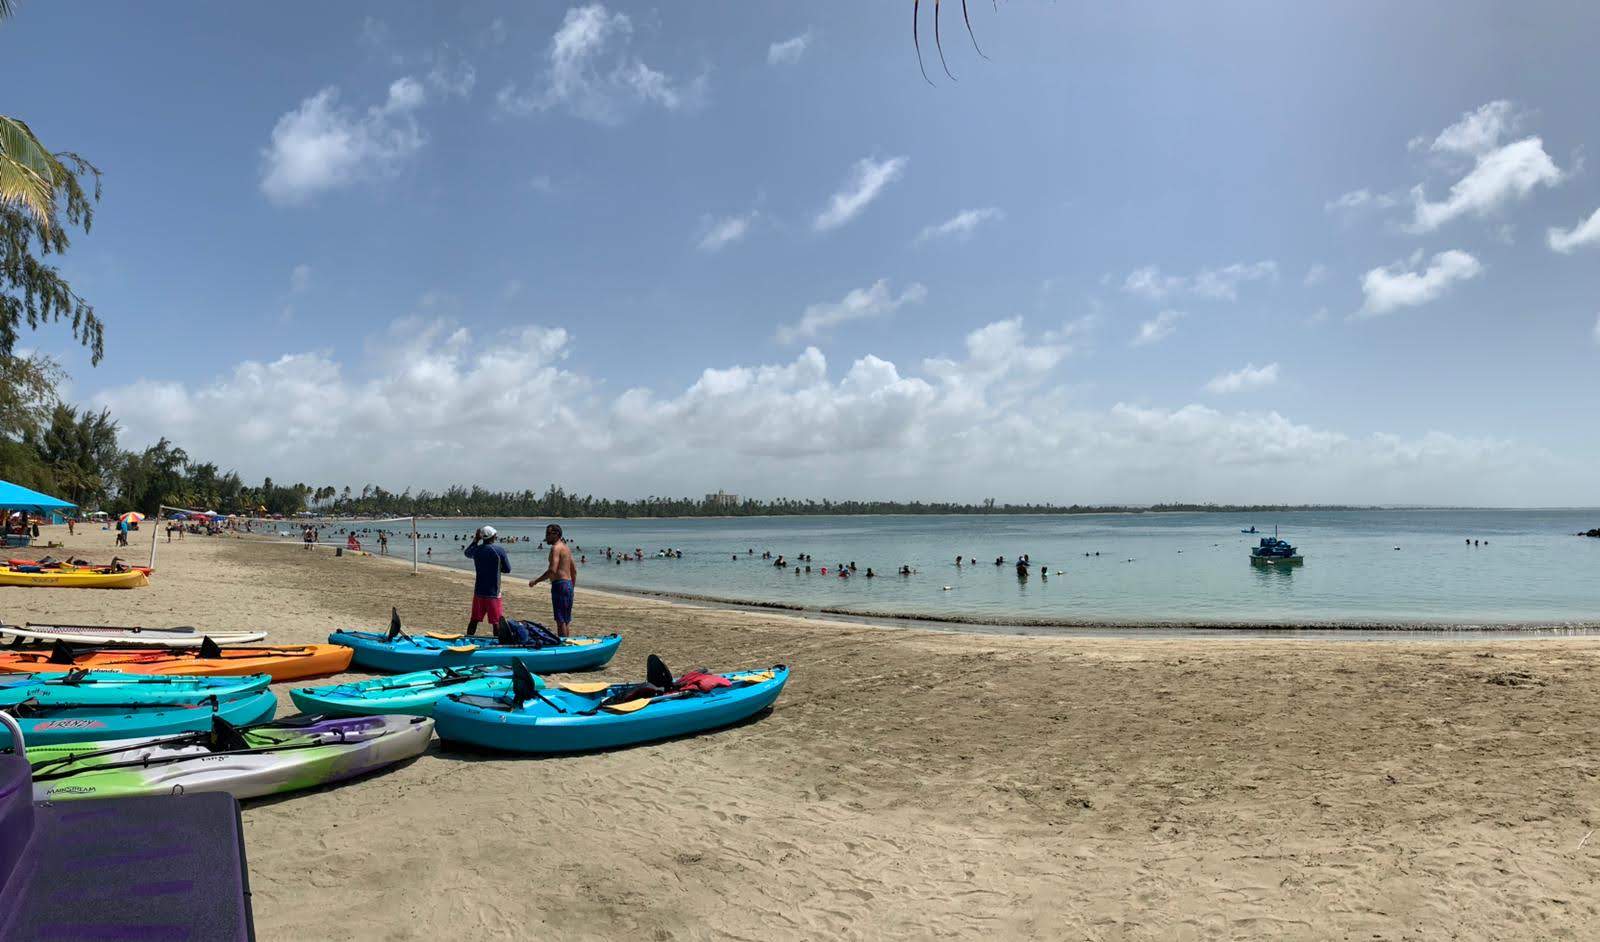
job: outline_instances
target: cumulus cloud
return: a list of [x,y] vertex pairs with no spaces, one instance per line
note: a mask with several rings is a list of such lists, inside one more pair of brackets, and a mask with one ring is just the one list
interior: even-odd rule
[[1252,362],[1238,370],[1220,374],[1209,381],[1205,386],[1206,391],[1216,394],[1225,394],[1253,390],[1276,384],[1279,377],[1279,364],[1274,362],[1258,368]]
[[1596,209],[1586,220],[1581,221],[1570,229],[1564,230],[1557,227],[1550,228],[1547,232],[1547,240],[1551,249],[1564,254],[1568,254],[1584,246],[1600,244],[1600,209]]
[[756,211],[745,214],[707,220],[704,233],[698,243],[699,250],[707,252],[715,252],[728,245],[743,239],[758,216]]
[[1177,322],[1186,316],[1184,312],[1172,310],[1164,310],[1152,319],[1141,323],[1131,343],[1136,346],[1157,343],[1175,333]]
[[1398,200],[1392,195],[1381,193],[1375,194],[1366,188],[1349,191],[1324,204],[1325,211],[1331,213],[1352,213],[1369,209],[1388,209],[1398,204]]
[[1370,269],[1364,276],[1362,284],[1365,302],[1358,315],[1363,317],[1383,315],[1402,307],[1418,306],[1435,300],[1457,283],[1477,277],[1482,271],[1482,266],[1474,256],[1459,250],[1448,250],[1434,255],[1425,269],[1412,271],[1421,261],[1420,251],[1408,261],[1398,262],[1390,266]]
[[1323,263],[1313,263],[1308,269],[1303,279],[1303,284],[1308,287],[1322,283],[1326,278],[1328,273],[1328,269]]
[[908,157],[898,156],[882,161],[864,158],[855,164],[846,186],[832,196],[826,208],[814,218],[814,229],[818,231],[830,230],[846,224],[858,215],[881,194],[884,188],[901,176],[908,161]]
[[1430,233],[1448,222],[1467,215],[1485,217],[1514,202],[1526,198],[1537,186],[1557,186],[1565,177],[1544,149],[1542,139],[1532,136],[1502,144],[1502,140],[1515,132],[1523,118],[1509,101],[1494,101],[1463,115],[1459,121],[1443,130],[1429,146],[1432,152],[1451,157],[1468,157],[1474,161],[1472,168],[1451,187],[1448,195],[1441,201],[1429,201],[1422,185],[1415,186],[1411,192],[1414,216],[1406,228],[1413,233]]
[[1552,479],[1552,458],[1525,444],[1438,432],[1412,437],[1313,428],[1272,411],[1227,412],[1199,405],[1086,407],[1053,377],[1065,353],[1032,336],[1015,317],[970,331],[957,355],[906,367],[870,353],[836,365],[810,346],[786,362],[706,368],[687,387],[611,391],[577,365],[576,341],[560,327],[526,325],[483,338],[447,321],[407,318],[371,341],[366,362],[347,365],[324,351],[242,363],[210,381],[143,381],[102,393],[95,402],[115,408],[129,446],[168,436],[196,454],[257,478],[436,490],[455,482],[537,490],[550,481],[599,495],[692,494],[722,486],[768,496],[795,496],[1136,501],[1200,494],[1219,500],[1501,502],[1537,482],[1555,500],[1584,487],[1584,468]]
[[349,184],[392,176],[424,145],[425,138],[413,114],[427,99],[422,83],[407,76],[391,83],[386,100],[363,111],[340,106],[337,87],[324,88],[278,119],[263,155],[261,190],[270,200],[281,205],[302,205],[320,193]]
[[580,118],[602,124],[619,124],[633,107],[652,104],[668,111],[690,110],[703,101],[707,80],[704,74],[687,82],[676,80],[629,52],[634,25],[626,14],[610,12],[603,4],[595,3],[569,9],[546,51],[546,71],[542,84],[525,89],[513,84],[504,86],[496,96],[497,105],[505,114],[526,115],[561,108]]
[[774,66],[795,64],[802,58],[807,50],[812,39],[812,32],[809,30],[799,35],[782,41],[771,43],[768,48],[767,59],[768,64]]
[[1191,276],[1165,274],[1157,265],[1144,266],[1129,273],[1124,279],[1122,287],[1125,292],[1154,301],[1160,301],[1176,296],[1187,295],[1213,300],[1236,300],[1239,288],[1243,283],[1277,279],[1277,264],[1270,259],[1251,263],[1236,263],[1218,268],[1202,269]]
[[964,210],[944,222],[924,227],[919,233],[915,241],[919,244],[934,239],[951,239],[963,241],[969,238],[975,229],[987,222],[999,221],[1004,218],[1004,213],[996,207]]
[[798,322],[779,327],[775,337],[780,343],[789,344],[800,340],[817,338],[836,326],[850,321],[888,316],[906,304],[920,303],[926,296],[926,288],[919,283],[912,283],[897,296],[892,294],[886,280],[880,279],[868,288],[851,290],[841,301],[814,304],[807,307]]
[[467,99],[476,85],[476,70],[470,63],[463,61],[447,61],[442,55],[434,63],[426,75],[427,84],[442,95]]

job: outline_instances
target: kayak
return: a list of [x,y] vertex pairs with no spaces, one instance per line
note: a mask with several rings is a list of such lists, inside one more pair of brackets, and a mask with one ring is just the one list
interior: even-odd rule
[[[328,686],[293,688],[290,694],[297,708],[306,713],[342,716],[396,714],[431,716],[436,702],[448,694],[463,693],[491,696],[512,690],[512,670],[508,667],[493,665],[439,668]],[[534,684],[542,689],[544,682],[535,676]]]
[[[272,691],[260,688],[254,692],[230,697],[199,695],[166,701],[136,700],[116,702],[100,696],[80,701],[65,695],[41,696],[5,707],[19,725],[29,748],[112,738],[153,737],[211,729],[215,718],[238,724],[257,723],[272,719],[278,702]],[[12,733],[0,727],[0,748],[12,745]]]
[[[58,561],[47,558],[42,560],[14,559],[6,559],[5,564],[11,567],[38,567],[48,569],[67,569],[102,572],[114,571],[113,564],[95,564],[83,562]],[[130,570],[142,572],[148,575],[154,572],[153,568],[146,566],[130,566],[124,565],[120,568],[125,571]]]
[[199,650],[121,647],[110,649],[80,649],[58,644],[55,648],[0,649],[0,672],[66,671],[73,668],[109,669],[138,674],[218,676],[269,674],[274,681],[297,680],[340,673],[350,666],[351,649],[334,645],[309,645],[219,648],[203,645]]
[[129,570],[122,572],[101,571],[82,569],[38,569],[34,571],[26,571],[37,567],[0,567],[0,586],[19,586],[120,589],[144,587],[149,584],[148,574],[139,570]]
[[271,678],[264,674],[230,677],[215,677],[140,675],[107,670],[97,671],[75,671],[0,675],[0,709],[9,709],[16,704],[31,699],[47,702],[72,702],[85,704],[197,702],[207,697],[234,698],[267,690]]
[[351,778],[421,755],[432,737],[433,722],[425,718],[402,716],[343,717],[297,716],[249,727],[220,723],[197,732],[174,736],[77,743],[71,746],[35,747],[30,736],[28,754],[32,768],[34,800],[53,800],[225,792],[242,799],[306,789]]
[[145,647],[199,647],[208,636],[217,645],[244,644],[264,640],[268,634],[264,631],[209,632],[203,634],[191,627],[158,628],[107,626],[89,626],[28,623],[23,626],[0,625],[0,637],[10,637],[14,642],[51,644],[57,641],[80,645],[131,645]]
[[724,727],[745,720],[770,706],[782,691],[790,671],[781,665],[765,670],[720,674],[732,684],[702,693],[679,692],[607,706],[602,703],[633,685],[619,684],[556,684],[520,702],[514,694],[486,697],[451,693],[436,704],[434,716],[440,739],[504,751],[528,753],[562,753],[608,749],[671,738]]
[[559,645],[536,647],[500,644],[493,636],[430,634],[415,637],[368,631],[335,631],[329,637],[329,643],[347,647],[354,652],[353,661],[357,666],[377,671],[410,672],[437,667],[489,665],[508,665],[513,661],[520,661],[535,673],[556,673],[598,668],[611,660],[621,643],[620,635],[569,638]]

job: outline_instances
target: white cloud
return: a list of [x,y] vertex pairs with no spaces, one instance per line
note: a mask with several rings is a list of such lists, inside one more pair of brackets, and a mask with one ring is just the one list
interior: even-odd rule
[[523,90],[513,84],[503,87],[497,95],[497,104],[504,113],[524,115],[560,107],[577,117],[603,124],[619,124],[634,105],[653,104],[671,112],[695,108],[703,101],[707,80],[704,74],[689,82],[679,82],[628,52],[634,25],[624,13],[612,13],[599,2],[569,9],[560,28],[554,34],[546,54],[546,74],[541,87]]
[[793,324],[780,326],[776,334],[778,342],[786,344],[818,337],[839,324],[862,319],[888,316],[905,304],[922,302],[926,296],[926,288],[919,283],[911,283],[897,296],[892,294],[886,280],[880,279],[867,289],[852,289],[841,301],[813,304],[805,309],[800,320]]
[[1422,305],[1438,298],[1456,283],[1474,278],[1482,273],[1482,265],[1471,255],[1461,250],[1448,250],[1434,255],[1426,269],[1419,271],[1410,270],[1422,261],[1420,251],[1408,261],[1398,262],[1390,266],[1370,269],[1364,276],[1362,284],[1365,302],[1357,316],[1375,316],[1389,313],[1399,308]]
[[1442,201],[1430,202],[1420,184],[1413,188],[1414,220],[1406,227],[1413,233],[1428,233],[1463,215],[1486,216],[1514,201],[1527,197],[1537,186],[1556,186],[1563,178],[1562,173],[1545,151],[1540,138],[1530,137],[1489,151],[1479,156],[1473,169],[1451,187],[1449,195]]
[[303,293],[309,288],[313,269],[307,264],[298,264],[292,269],[290,279],[290,291],[294,294]]
[[855,164],[846,187],[832,195],[827,207],[814,219],[814,229],[818,231],[830,230],[848,223],[878,197],[884,188],[902,175],[909,158],[898,156],[882,161],[864,158]]
[[1325,211],[1331,213],[1351,213],[1368,209],[1388,209],[1398,204],[1398,200],[1390,194],[1375,194],[1364,188],[1347,192],[1324,204]]
[[1437,152],[1479,156],[1497,147],[1503,137],[1511,133],[1520,122],[1520,116],[1509,101],[1497,100],[1486,104],[1474,111],[1463,114],[1461,119],[1443,130],[1431,144],[1431,150]]
[[509,35],[509,31],[505,19],[496,16],[490,23],[487,29],[486,38],[490,45],[500,45],[504,43]]
[[1192,276],[1164,274],[1159,267],[1153,265],[1135,269],[1125,277],[1122,288],[1125,292],[1156,301],[1186,294],[1213,300],[1236,300],[1239,287],[1244,283],[1265,280],[1276,280],[1278,267],[1272,260],[1250,263],[1236,263],[1218,268],[1202,269]]
[[476,84],[476,70],[470,63],[463,61],[446,62],[441,55],[433,64],[426,76],[427,84],[442,94],[465,99],[469,97]]
[[1253,390],[1276,384],[1279,377],[1279,364],[1274,362],[1258,368],[1251,363],[1238,370],[1220,374],[1209,381],[1205,386],[1206,391],[1216,394],[1225,394]]
[[996,207],[965,210],[942,223],[926,226],[920,231],[915,241],[919,244],[932,239],[952,238],[962,241],[968,239],[976,228],[987,222],[998,221],[1004,218],[1004,213]]
[[1598,315],[1592,331],[1592,337],[1597,344],[1600,344],[1600,315]]
[[263,152],[261,189],[270,200],[281,205],[301,205],[320,193],[348,184],[391,176],[424,145],[425,138],[412,114],[427,98],[421,82],[405,76],[390,85],[386,101],[363,112],[338,106],[338,89],[331,86],[302,101],[298,107],[280,117],[272,131],[270,144]]
[[1547,231],[1547,241],[1552,250],[1565,254],[1570,253],[1581,247],[1600,244],[1600,209],[1596,209],[1594,213],[1567,231],[1554,226]]
[[1314,286],[1323,282],[1326,278],[1328,274],[1328,269],[1323,263],[1313,263],[1308,269],[1303,279],[1303,284],[1308,287]]
[[1135,336],[1131,342],[1135,346],[1152,344],[1164,340],[1176,331],[1177,322],[1186,316],[1184,312],[1165,309],[1152,319],[1141,323]]
[[[1541,501],[1575,500],[1588,484],[1586,468],[1565,468],[1539,449],[1520,443],[1434,432],[1406,438],[1379,432],[1354,434],[1297,423],[1273,411],[1224,412],[1201,405],[1086,407],[1054,375],[1065,353],[1028,336],[1019,319],[996,322],[967,334],[961,355],[903,366],[869,353],[835,367],[814,347],[786,362],[707,368],[687,387],[610,392],[579,365],[575,340],[560,327],[527,325],[482,338],[446,321],[407,319],[372,340],[366,361],[348,364],[318,351],[243,363],[209,381],[143,381],[101,393],[94,401],[115,408],[130,448],[167,436],[198,456],[238,469],[245,477],[436,490],[455,482],[516,489],[553,482],[602,496],[703,493],[718,486],[764,496],[862,497],[1084,501],[1148,501],[1195,495],[1217,500],[1506,503],[1536,486]],[[542,456],[534,480],[526,463],[532,453]]]
[[706,252],[715,252],[728,245],[741,240],[747,235],[751,226],[760,215],[755,211],[746,214],[731,216],[713,220],[707,219],[706,230],[700,239],[698,245],[699,249]]
[[804,55],[807,50],[812,39],[812,32],[808,29],[806,32],[794,37],[770,44],[767,55],[767,61],[769,65],[791,65],[797,63]]

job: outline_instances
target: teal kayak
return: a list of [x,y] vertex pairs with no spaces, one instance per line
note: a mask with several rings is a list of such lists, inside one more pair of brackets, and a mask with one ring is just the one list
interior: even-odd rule
[[612,702],[636,692],[638,685],[569,683],[553,685],[535,693],[524,689],[513,694],[488,697],[450,693],[434,707],[436,731],[442,740],[505,751],[527,753],[564,753],[609,749],[692,734],[736,724],[770,707],[784,688],[790,669],[781,665],[767,669],[712,675],[729,683],[703,692],[676,690],[670,674],[653,688],[666,691],[646,698]]
[[328,643],[352,648],[354,665],[371,670],[402,673],[434,668],[491,665],[506,666],[518,660],[535,673],[552,673],[586,670],[600,667],[610,661],[621,642],[620,636],[567,638],[562,644],[539,647],[500,644],[491,634],[470,636],[427,634],[415,637],[370,631],[333,631]]
[[[75,700],[65,691],[46,697],[27,699],[4,707],[20,725],[26,744],[40,746],[100,740],[161,736],[212,728],[214,717],[239,725],[264,722],[275,716],[277,697],[268,689],[259,689],[234,696],[195,694],[159,700],[126,700],[120,703],[103,696]],[[0,748],[10,747],[12,737],[8,730],[0,729]]]
[[222,698],[241,696],[266,690],[272,678],[266,674],[222,677],[130,674],[112,670],[72,670],[65,672],[0,674],[0,709],[7,709],[26,700],[82,704],[107,703],[152,703],[192,702],[210,696]]
[[[399,714],[431,717],[435,703],[450,693],[492,696],[511,691],[513,685],[511,668],[497,665],[478,666],[447,667],[326,686],[293,688],[290,694],[297,708],[306,713],[339,716]],[[545,685],[541,678],[534,677],[533,682],[539,689]]]

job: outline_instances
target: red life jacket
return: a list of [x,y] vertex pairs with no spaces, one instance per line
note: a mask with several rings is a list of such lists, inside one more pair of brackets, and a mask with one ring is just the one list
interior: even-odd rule
[[674,685],[674,691],[691,691],[704,693],[716,688],[732,686],[732,682],[726,678],[716,674],[712,674],[699,670],[691,670],[678,679]]

